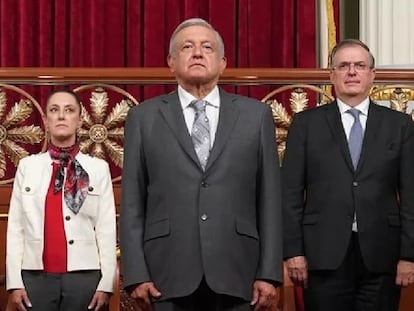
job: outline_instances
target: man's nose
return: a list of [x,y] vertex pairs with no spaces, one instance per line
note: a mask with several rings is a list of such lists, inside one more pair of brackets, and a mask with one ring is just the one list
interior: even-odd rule
[[202,56],[202,50],[201,46],[194,46],[193,51],[193,55],[196,56]]
[[350,63],[348,69],[348,73],[350,74],[354,74],[356,73],[356,69],[354,68],[356,68],[354,63]]

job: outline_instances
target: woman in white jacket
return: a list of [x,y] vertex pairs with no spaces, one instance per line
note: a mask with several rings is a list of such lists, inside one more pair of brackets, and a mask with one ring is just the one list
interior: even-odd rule
[[18,310],[25,311],[29,308],[33,311],[67,311],[100,310],[109,303],[110,295],[113,291],[116,263],[116,240],[115,209],[112,185],[108,164],[104,161],[79,152],[76,136],[77,129],[81,127],[81,104],[76,94],[68,90],[60,90],[52,93],[48,98],[46,104],[45,125],[50,137],[50,144],[47,152],[29,156],[21,160],[16,173],[10,205],[7,232],[6,281],[12,307]]

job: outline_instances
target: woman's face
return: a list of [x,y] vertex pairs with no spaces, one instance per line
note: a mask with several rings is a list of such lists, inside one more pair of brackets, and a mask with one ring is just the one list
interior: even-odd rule
[[69,93],[63,92],[57,92],[50,97],[46,105],[46,114],[44,120],[46,128],[50,135],[51,142],[55,145],[61,147],[67,147],[76,143],[76,130],[81,127],[82,123],[80,106],[74,96]]

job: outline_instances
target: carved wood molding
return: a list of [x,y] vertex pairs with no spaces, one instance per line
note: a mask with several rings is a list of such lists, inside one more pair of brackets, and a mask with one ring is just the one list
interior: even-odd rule
[[[131,83],[138,84],[175,84],[175,80],[168,68],[164,67],[126,68],[121,67],[93,68],[79,67],[73,68],[39,67],[4,67],[0,69],[0,80],[2,83],[15,84],[37,84],[44,85],[51,84],[98,83],[127,84]],[[318,84],[324,84],[329,83],[329,69],[315,68],[227,68],[221,77],[220,83],[225,84],[247,85],[266,84],[291,84],[295,83]],[[387,83],[414,83],[414,69],[376,69],[376,83],[380,84]]]

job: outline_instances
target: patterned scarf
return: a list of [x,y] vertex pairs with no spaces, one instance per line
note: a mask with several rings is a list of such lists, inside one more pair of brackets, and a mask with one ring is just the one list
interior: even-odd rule
[[[64,187],[64,199],[68,207],[76,214],[78,213],[88,193],[89,181],[89,177],[87,173],[75,158],[75,157],[79,151],[79,146],[76,144],[69,147],[58,147],[52,144],[50,144],[48,151],[52,159],[60,161],[54,184],[54,193],[61,191]],[[64,167],[67,167],[66,180],[65,178]]]

